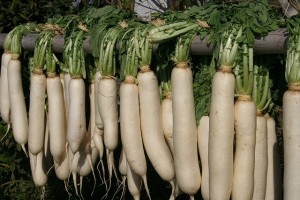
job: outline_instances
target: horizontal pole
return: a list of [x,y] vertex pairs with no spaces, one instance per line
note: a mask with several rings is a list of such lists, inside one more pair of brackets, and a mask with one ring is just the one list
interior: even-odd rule
[[[288,32],[284,28],[271,32],[265,37],[256,39],[254,45],[254,54],[285,54],[287,49],[287,44]],[[193,40],[191,47],[191,53],[194,55],[208,55],[212,54],[213,46],[209,45],[208,44],[206,39],[201,40],[197,35]],[[39,34],[28,34],[22,38],[22,47],[26,50],[30,51],[34,51],[35,42]],[[63,36],[54,36],[52,43],[53,51],[58,53],[62,53],[64,45],[64,40]],[[89,54],[91,53],[91,49],[89,43],[89,38],[84,40],[84,50]],[[7,34],[5,33],[0,33],[0,47],[3,48],[4,41]],[[158,45],[154,45],[154,52],[156,49]]]

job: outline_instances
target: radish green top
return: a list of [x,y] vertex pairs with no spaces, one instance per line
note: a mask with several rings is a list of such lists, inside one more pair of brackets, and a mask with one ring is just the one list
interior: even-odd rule
[[256,64],[254,67],[254,83],[253,87],[252,98],[256,105],[258,111],[260,111],[260,112],[268,110],[270,105],[272,102],[272,101],[270,90],[270,86],[269,73],[267,70],[264,75],[258,72],[263,71],[262,66],[260,67],[259,68]]
[[242,48],[243,48],[242,54],[241,56],[242,60],[239,62],[238,60],[234,69],[234,73],[236,78],[236,91],[237,95],[251,95],[252,93],[254,77],[253,68],[253,48],[248,48],[246,44],[243,44]]

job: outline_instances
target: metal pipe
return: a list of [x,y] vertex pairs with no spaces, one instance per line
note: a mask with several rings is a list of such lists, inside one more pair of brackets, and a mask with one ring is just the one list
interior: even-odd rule
[[[279,29],[269,33],[266,37],[262,38],[256,38],[254,45],[254,54],[285,54],[287,49],[287,44],[288,32],[284,29]],[[201,40],[197,35],[193,41],[191,47],[191,53],[194,55],[208,55],[212,54],[213,46],[207,44],[207,40],[205,39]],[[22,46],[25,50],[32,51],[34,50],[35,42],[37,38],[38,34],[28,34],[22,38]],[[64,45],[64,40],[63,36],[55,36],[52,43],[53,51],[55,52],[62,53]],[[86,38],[83,45],[86,53],[91,53],[89,42],[89,38]],[[0,33],[0,47],[3,48],[4,41],[7,34],[5,33]],[[154,52],[157,46],[158,45],[154,45]],[[118,44],[117,47],[118,49]]]

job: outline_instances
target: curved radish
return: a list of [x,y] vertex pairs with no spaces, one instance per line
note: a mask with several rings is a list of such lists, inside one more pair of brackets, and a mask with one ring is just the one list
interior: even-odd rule
[[69,83],[69,92],[70,98],[69,103],[69,110],[67,130],[67,140],[74,155],[78,152],[83,141],[86,133],[86,125],[85,104],[85,85],[83,79],[79,78],[72,78]]
[[[156,76],[148,67],[148,70],[142,69],[138,74],[137,79],[139,84],[138,84],[140,107],[141,126],[143,143],[147,154],[155,170],[163,180],[170,182],[172,186],[172,192],[171,196],[173,196],[174,190],[174,181],[175,175],[174,164],[172,156],[164,137],[162,126],[162,121],[160,100],[160,96],[158,82]],[[152,146],[155,144],[155,147]]]
[[1,74],[0,95],[1,93],[0,108],[1,116],[4,122],[8,124],[10,124],[10,106],[9,93],[8,84],[7,67],[12,55],[10,52],[7,51],[3,53],[1,59]]
[[101,117],[103,121],[104,129],[104,143],[106,147],[110,151],[114,151],[118,144],[118,122],[117,101],[117,83],[115,79],[111,77],[101,77],[98,84],[98,108],[100,112]]
[[62,85],[59,77],[52,73],[48,73],[47,82],[48,109],[49,124],[50,142],[50,150],[52,155],[55,162],[59,164],[65,159],[66,155],[66,122],[64,97]]
[[255,154],[255,159],[254,180],[254,187],[253,200],[260,199],[265,199],[266,189],[267,177],[268,159],[267,136],[267,123],[265,118],[260,114],[257,117],[256,139]]
[[267,129],[268,151],[268,165],[267,178],[266,195],[265,200],[278,200],[282,199],[282,193],[283,195],[282,186],[282,175],[280,165],[279,154],[280,156],[276,133],[276,125],[275,121],[272,117],[268,116],[265,115],[265,116],[267,120]]
[[254,178],[255,152],[255,148],[256,138],[255,134],[256,128],[256,105],[252,100],[251,96],[247,95],[239,96],[234,108],[235,112],[235,121],[236,141],[236,145],[234,163],[233,183],[232,194],[232,199],[234,200],[239,199],[244,200],[248,199],[251,200],[253,196],[254,184]]
[[9,93],[9,98],[11,106],[11,118],[13,133],[14,138],[17,143],[21,145],[22,148],[26,155],[27,155],[27,153],[25,147],[26,142],[27,144],[28,138],[28,124],[27,113],[24,95],[22,84],[21,69],[21,64],[20,60],[12,58],[9,62],[8,65],[7,74]]
[[198,161],[197,138],[197,132],[195,114],[194,104],[193,89],[193,83],[192,72],[190,68],[185,62],[183,65],[177,64],[175,68],[173,68],[171,76],[172,94],[172,98],[173,102],[172,106],[173,114],[174,153],[174,157],[176,180],[180,188],[183,192],[188,194],[192,198],[195,193],[199,190],[201,182],[201,175]]
[[44,143],[44,134],[45,124],[44,120],[45,116],[45,103],[46,77],[43,73],[43,71],[38,69],[34,69],[33,73],[31,74],[30,93],[29,117],[29,125],[28,144],[28,148],[30,152],[34,155],[36,155],[43,149]]
[[209,187],[210,189],[209,194],[211,199],[222,199],[226,200],[230,198],[232,186],[233,172],[233,150],[234,128],[234,99],[235,79],[233,73],[218,71],[213,75],[212,84],[212,91],[209,121],[209,148],[208,152],[209,158]]
[[115,171],[115,167],[113,153],[116,148],[118,144],[118,127],[117,94],[117,83],[115,79],[111,77],[101,77],[98,83],[98,107],[103,123],[104,129],[104,133],[103,137],[105,146],[108,151],[108,155],[107,158],[108,165],[109,177],[112,178],[112,172]]
[[200,156],[201,163],[202,169],[202,177],[201,190],[202,198],[205,200],[209,200],[209,176],[208,157],[208,151],[209,131],[209,117],[207,116],[202,116],[199,122],[198,129],[198,148]]
[[138,97],[138,87],[135,83],[135,78],[133,77],[127,76],[121,84],[120,91],[120,115],[121,137],[124,151],[129,165],[133,171],[137,174],[142,177],[148,195],[149,197],[149,192],[146,175],[147,171],[147,165],[143,145],[140,126],[139,100]]

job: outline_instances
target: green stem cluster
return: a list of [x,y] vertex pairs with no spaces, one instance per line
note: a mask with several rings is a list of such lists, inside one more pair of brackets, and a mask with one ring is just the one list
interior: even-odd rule
[[298,33],[296,33],[289,38],[289,44],[287,52],[286,66],[285,77],[288,84],[295,84],[299,85],[300,83],[300,28],[298,24]]
[[236,91],[237,95],[251,95],[252,93],[254,79],[253,64],[253,48],[248,48],[247,44],[243,44],[242,48],[243,48],[242,56],[242,60],[241,62],[237,62],[234,71],[236,79]]
[[272,101],[270,89],[270,86],[269,73],[267,70],[266,75],[261,75],[258,73],[259,69],[259,68],[256,64],[254,67],[254,83],[253,87],[252,98],[256,105],[258,111],[265,111],[269,108]]
[[[45,68],[45,64],[48,63],[49,65],[49,54],[50,54],[52,58],[52,52],[51,47],[52,49],[52,45],[51,43],[54,36],[53,32],[51,31],[44,31],[40,33],[36,41],[35,45],[33,61],[33,68],[42,70]],[[51,51],[50,53],[48,52]]]
[[123,31],[123,30],[120,26],[116,26],[116,27],[109,28],[105,34],[104,38],[101,41],[99,52],[100,53],[99,58],[98,64],[99,64],[100,73],[104,76],[115,76],[116,70],[116,58],[115,47],[117,40]]
[[148,38],[151,43],[159,43],[164,42],[171,39],[179,36],[186,33],[199,28],[199,26],[197,23],[193,23],[186,21],[182,21],[184,22],[176,22],[171,24],[161,25],[163,26],[153,27],[153,28],[149,30],[149,33]]
[[190,51],[190,47],[193,39],[196,34],[195,31],[191,31],[187,33],[178,37],[175,49],[175,54],[173,58],[172,59],[176,64],[182,62],[187,62],[189,61]]
[[84,30],[78,30],[77,31],[73,31],[68,39],[67,39],[66,43],[66,47],[64,51],[64,58],[66,66],[69,70],[70,75],[73,77],[84,77],[86,76],[85,67],[85,61],[84,63],[85,53],[83,47]]
[[[220,46],[219,53],[219,62],[220,66],[225,66],[233,68],[234,67],[234,63],[236,59],[237,54],[239,45],[238,40],[242,35],[242,27],[239,28],[235,27],[231,27],[233,28],[229,31],[225,31],[222,37],[222,40]],[[225,43],[223,40],[226,39]]]

